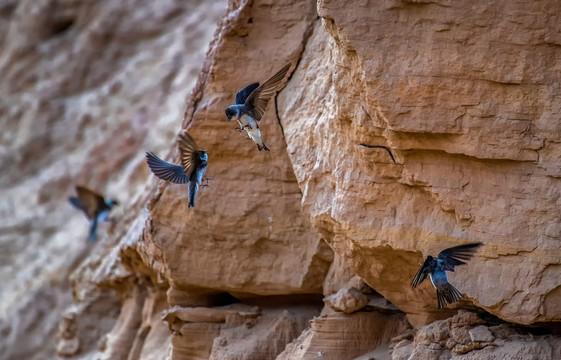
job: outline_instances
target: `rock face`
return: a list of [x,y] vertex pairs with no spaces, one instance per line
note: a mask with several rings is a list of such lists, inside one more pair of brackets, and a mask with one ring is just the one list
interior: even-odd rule
[[537,359],[550,360],[557,359],[561,354],[561,343],[558,338],[547,335],[539,335],[528,338],[527,331],[505,324],[490,326],[481,325],[484,321],[476,315],[468,312],[460,311],[457,315],[446,320],[440,320],[419,329],[414,339],[410,337],[403,339],[397,338],[392,341],[391,348],[391,360],[418,359],[479,359],[483,360],[500,359]]
[[[561,132],[560,113],[561,5],[553,0],[529,2],[369,1],[232,0],[228,3],[132,1],[126,4],[44,1],[0,2],[0,32],[5,50],[0,55],[0,122],[3,127],[1,161],[5,170],[0,178],[2,263],[0,305],[0,351],[9,358],[44,359],[56,356],[77,359],[366,359],[501,358],[545,359],[561,357],[561,339],[556,335],[531,335],[508,322],[539,325],[561,320]],[[187,186],[158,182],[143,163],[143,152],[149,150],[170,161],[178,158],[172,136],[182,128],[188,129],[200,148],[208,150],[210,187],[201,188],[195,209],[187,209]],[[252,82],[265,80],[288,62],[292,68],[259,125],[270,152],[258,152],[253,143],[226,121],[224,109],[234,101],[235,92]],[[485,243],[475,257],[450,275],[450,281],[467,296],[446,310],[436,310],[436,295],[429,281],[412,291],[409,284],[424,256],[451,246],[478,241]],[[124,204],[97,244],[85,244],[86,221],[65,203],[74,183],[85,184],[118,198]]]
[[[435,309],[435,293],[428,282],[415,292],[408,286],[424,255],[434,254],[451,245],[477,241],[485,243],[478,256],[451,276],[451,280],[472,303],[508,321],[527,323],[560,320],[561,293],[558,279],[561,258],[559,236],[561,190],[560,167],[559,79],[560,38],[559,23],[546,20],[561,7],[556,1],[542,13],[542,3],[523,3],[474,1],[461,6],[446,2],[388,1],[375,5],[362,2],[350,7],[345,1],[322,1],[317,4],[319,16],[298,67],[277,101],[290,159],[302,193],[302,205],[317,230],[352,269],[372,287],[405,312],[414,324],[422,324],[441,316]],[[398,164],[393,164],[386,152],[372,145],[385,145],[394,152]]]

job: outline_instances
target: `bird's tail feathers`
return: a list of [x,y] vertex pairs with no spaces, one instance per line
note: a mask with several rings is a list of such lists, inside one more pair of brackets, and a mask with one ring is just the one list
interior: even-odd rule
[[189,203],[188,207],[190,208],[195,206],[195,202],[197,194],[199,189],[199,183],[198,185],[197,181],[190,181],[189,184]]
[[438,309],[443,308],[450,304],[454,303],[458,301],[463,297],[462,293],[449,283],[443,285],[439,285],[436,289],[437,295],[437,305]]
[[95,218],[91,220],[90,231],[88,239],[88,241],[96,241],[97,239],[97,227],[98,223],[97,218]]
[[266,151],[270,151],[270,150],[264,143],[263,141],[261,144],[256,144],[258,148],[259,151],[266,150]]

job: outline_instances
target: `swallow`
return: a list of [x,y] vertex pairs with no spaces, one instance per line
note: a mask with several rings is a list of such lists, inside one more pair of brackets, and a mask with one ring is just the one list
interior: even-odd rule
[[77,197],[70,197],[69,202],[76,208],[83,211],[89,220],[90,224],[89,241],[95,241],[97,238],[97,226],[99,222],[106,221],[111,221],[108,217],[109,213],[114,206],[120,203],[116,200],[107,200],[100,194],[88,188],[80,186],[76,186]]
[[260,85],[258,82],[250,84],[237,93],[235,99],[236,104],[228,107],[225,111],[228,122],[233,119],[237,121],[239,125],[238,130],[245,130],[249,136],[256,144],[259,151],[264,150],[271,151],[264,143],[262,139],[258,124],[266,110],[268,103],[275,93],[290,67],[289,63],[264,83]]
[[175,164],[164,161],[151,152],[146,153],[147,164],[154,175],[163,180],[178,184],[189,184],[189,208],[194,207],[197,194],[200,186],[203,181],[211,180],[211,178],[203,178],[208,166],[208,156],[206,150],[199,150],[194,140],[185,129],[179,133],[177,141],[180,153],[180,164]]
[[446,271],[454,271],[454,267],[466,264],[466,261],[470,259],[475,253],[482,243],[470,243],[446,249],[440,252],[436,259],[429,255],[417,272],[411,283],[412,288],[415,288],[425,280],[428,274],[437,294],[437,307],[440,309],[461,299],[462,293],[449,283],[447,278]]

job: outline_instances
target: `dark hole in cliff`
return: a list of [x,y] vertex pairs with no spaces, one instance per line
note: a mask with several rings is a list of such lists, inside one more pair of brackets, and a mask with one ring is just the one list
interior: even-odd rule
[[291,295],[279,295],[257,296],[245,295],[248,297],[241,297],[244,304],[257,306],[271,308],[284,308],[288,306],[300,306],[311,307],[320,309],[323,308],[323,296],[318,294],[295,294]]
[[561,336],[561,323],[557,322],[539,322],[531,325],[525,326],[521,326],[521,330],[527,331],[529,333],[533,335],[547,335],[551,334],[552,335]]
[[251,16],[248,20],[248,24],[252,24],[253,22],[253,20]]
[[241,302],[240,300],[229,293],[228,292],[224,292],[222,293],[214,294],[211,300],[212,306],[224,306]]
[[517,330],[521,332],[526,333],[537,336],[542,335],[561,335],[561,323],[557,322],[538,322],[530,325],[526,325],[510,322],[503,320],[481,308],[476,308],[475,311],[479,316],[479,317],[485,321],[487,326],[497,326],[502,324],[506,324]]
[[74,19],[70,18],[62,18],[60,19],[55,19],[51,25],[50,34],[53,37],[61,36],[67,32],[73,27],[75,23]]

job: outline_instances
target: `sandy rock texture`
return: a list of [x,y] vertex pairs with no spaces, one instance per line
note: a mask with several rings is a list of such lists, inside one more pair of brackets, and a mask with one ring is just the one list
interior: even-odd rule
[[[561,320],[560,259],[560,213],[561,197],[559,95],[561,37],[558,2],[501,2],[473,1],[461,4],[445,1],[361,1],[350,6],[345,1],[318,1],[319,16],[298,67],[277,99],[289,156],[302,193],[302,208],[333,250],[373,288],[405,312],[416,326],[449,314],[435,309],[435,292],[428,281],[415,291],[408,286],[423,257],[454,245],[478,241],[486,244],[472,261],[449,277],[466,296],[466,300],[506,320],[525,324]],[[398,163],[394,164],[385,150],[369,147],[375,145],[389,146]]]
[[403,360],[414,359],[418,360],[447,359],[493,360],[506,359],[520,360],[524,359],[535,360],[549,360],[557,359],[561,353],[561,343],[557,337],[535,333],[536,328],[520,327],[504,324],[488,324],[492,326],[482,325],[487,322],[474,313],[460,310],[457,315],[445,320],[439,320],[419,329],[414,337],[410,334],[394,338],[390,344],[392,360]]
[[[10,358],[54,358],[125,360],[256,359],[555,359],[561,357],[561,339],[556,321],[561,321],[561,130],[560,113],[561,5],[556,1],[452,1],[232,0],[228,2],[178,1],[83,2],[47,1],[0,2],[0,25],[6,50],[1,53],[0,118],[3,128],[0,161],[8,171],[0,177],[2,263],[0,350]],[[187,128],[200,148],[208,151],[210,187],[201,188],[195,209],[187,209],[187,187],[155,180],[142,160],[147,149],[172,162],[178,158],[173,134]],[[234,102],[235,92],[255,81],[263,81],[289,62],[291,69],[259,125],[270,152],[258,152],[254,143],[227,121],[223,110]],[[460,303],[437,311],[436,296],[429,280],[413,291],[409,284],[424,257],[451,246],[477,241],[485,243],[474,258],[449,276],[451,282],[466,295]],[[86,221],[65,202],[75,182],[91,186],[123,201],[114,223],[102,227],[100,242],[85,245]]]

